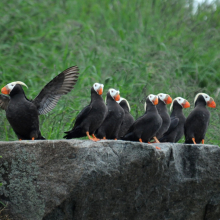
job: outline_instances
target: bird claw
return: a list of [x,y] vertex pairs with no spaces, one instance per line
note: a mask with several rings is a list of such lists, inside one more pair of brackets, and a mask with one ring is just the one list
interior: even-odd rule
[[156,146],[156,149],[161,150],[161,148]]

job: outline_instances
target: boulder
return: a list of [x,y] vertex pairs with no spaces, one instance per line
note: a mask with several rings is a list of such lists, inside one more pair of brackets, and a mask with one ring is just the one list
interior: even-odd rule
[[[89,140],[53,140],[48,141],[26,141],[0,142],[0,182],[4,183],[0,190],[0,201],[8,205],[0,214],[0,219],[23,220],[141,220],[220,220],[220,147],[210,145],[193,145],[165,143],[161,144],[148,144],[136,142],[120,141],[105,141],[93,142]],[[155,146],[159,146],[162,150],[156,150]]]

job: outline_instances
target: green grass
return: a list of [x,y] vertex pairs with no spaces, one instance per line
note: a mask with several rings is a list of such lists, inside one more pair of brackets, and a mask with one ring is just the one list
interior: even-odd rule
[[[186,6],[188,0],[138,0],[134,1],[120,0],[111,0],[97,1],[83,0],[79,1],[65,0],[60,1],[52,0],[44,1],[38,0],[21,1],[23,0],[11,1],[1,0],[0,5],[0,12],[1,16],[0,25],[0,82],[1,86],[13,81],[24,81],[30,88],[24,89],[28,98],[34,98],[45,84],[63,70],[72,65],[78,65],[81,73],[77,84],[74,90],[59,101],[55,109],[45,116],[40,116],[42,134],[48,139],[59,139],[63,137],[63,132],[71,128],[77,115],[82,108],[90,102],[90,88],[95,81],[105,84],[104,94],[110,88],[120,89],[121,96],[127,98],[132,108],[131,112],[135,118],[144,113],[143,106],[146,96],[151,93],[156,94],[162,92],[170,94],[174,98],[181,95],[191,103],[192,107],[184,112],[186,116],[192,110],[194,96],[199,92],[203,91],[214,97],[217,104],[217,110],[210,109],[212,114],[211,121],[207,134],[206,142],[212,144],[219,144],[220,123],[218,107],[220,100],[219,96],[215,96],[220,80],[220,6],[218,1],[216,11],[211,7],[201,6],[196,14],[192,14],[192,5]],[[0,140],[17,140],[5,116],[5,111],[0,111]]]

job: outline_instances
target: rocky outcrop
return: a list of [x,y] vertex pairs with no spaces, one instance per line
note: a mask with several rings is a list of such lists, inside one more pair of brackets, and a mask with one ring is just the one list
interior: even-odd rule
[[42,141],[0,142],[0,149],[0,181],[3,185],[0,189],[0,201],[7,203],[7,207],[0,215],[3,220],[5,215],[9,214],[9,219],[16,220],[100,220],[173,220],[220,220],[220,150],[218,146],[205,145],[159,144],[161,150],[155,150],[155,144],[151,145],[137,142],[105,141],[96,142],[81,140],[58,140],[56,141]]

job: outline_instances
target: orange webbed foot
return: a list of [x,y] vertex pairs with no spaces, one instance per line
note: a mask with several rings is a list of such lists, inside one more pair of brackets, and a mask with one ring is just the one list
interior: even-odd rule
[[157,151],[158,150],[161,150],[161,148],[156,146]]
[[139,137],[139,142],[143,143],[142,139],[140,138]]
[[153,137],[153,138],[155,141],[155,143],[160,143],[158,139],[155,137],[157,136]]
[[97,136],[96,138],[94,134],[92,134],[93,140],[95,141],[99,141],[101,140],[97,138]]
[[192,138],[193,143],[196,144],[195,139],[196,138]]

